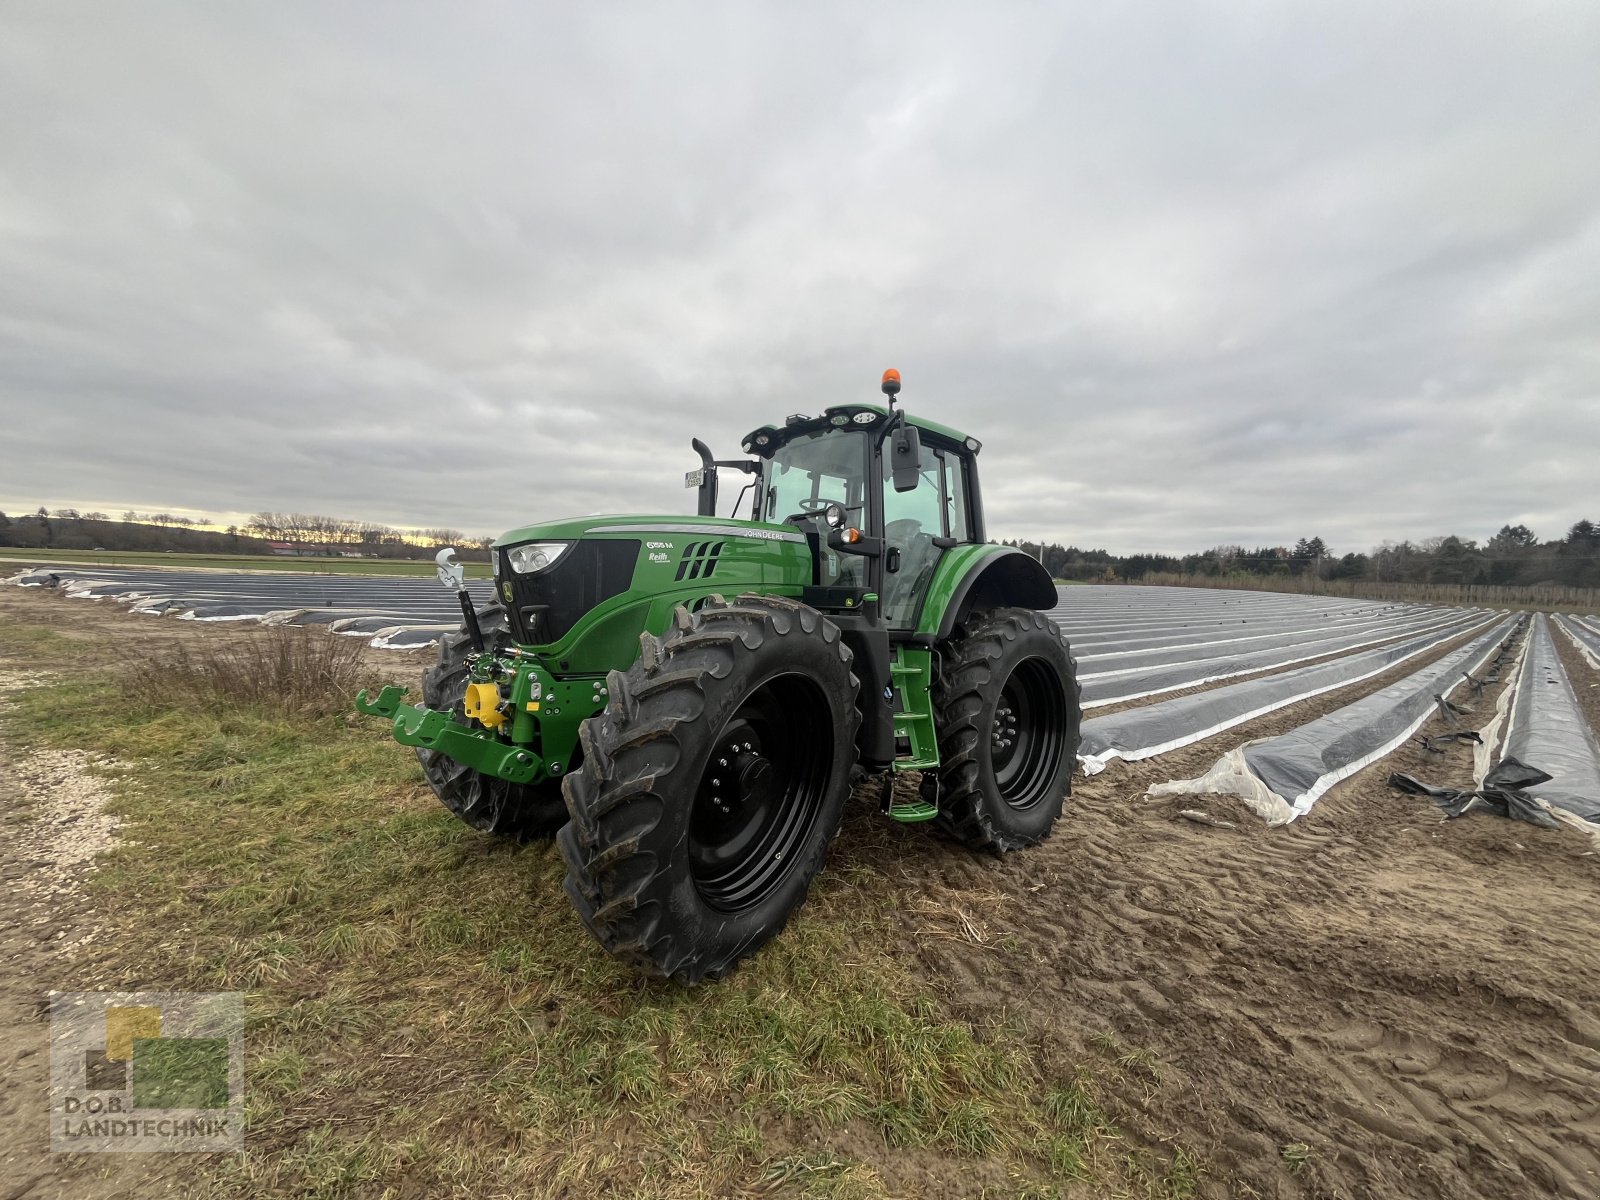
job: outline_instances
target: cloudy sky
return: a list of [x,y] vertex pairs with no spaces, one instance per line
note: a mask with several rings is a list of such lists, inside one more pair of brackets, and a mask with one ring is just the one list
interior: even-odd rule
[[894,4],[128,4],[20,2],[0,6],[0,508],[160,509],[223,516],[276,508],[487,533],[535,519],[599,511],[689,511],[690,436],[730,456],[744,431],[788,413],[873,397],[883,367],[899,367],[910,407],[979,436],[991,533],[1146,552],[1323,536],[1336,551],[1449,532],[1481,538],[1516,520],[1549,537],[1600,506],[1600,6],[1572,3]]

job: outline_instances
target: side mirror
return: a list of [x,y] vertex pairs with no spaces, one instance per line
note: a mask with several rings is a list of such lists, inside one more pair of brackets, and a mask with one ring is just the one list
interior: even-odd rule
[[917,429],[906,422],[902,413],[900,426],[894,431],[891,441],[891,472],[893,488],[897,492],[907,492],[917,489],[921,462],[920,438]]

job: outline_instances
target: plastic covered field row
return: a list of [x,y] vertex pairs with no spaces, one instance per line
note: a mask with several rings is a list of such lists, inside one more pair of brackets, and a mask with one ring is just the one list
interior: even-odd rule
[[1600,627],[1593,626],[1579,619],[1567,616],[1555,617],[1557,624],[1577,647],[1591,667],[1600,671]]
[[1069,620],[1087,636],[1099,639],[1112,639],[1186,628],[1226,628],[1241,625],[1262,625],[1311,617],[1322,621],[1369,615],[1384,608],[1375,604],[1329,607],[1306,598],[1268,609],[1248,607],[1225,610],[1168,607],[1144,612],[1133,610],[1097,616],[1069,603],[1058,603],[1052,610],[1053,615]]
[[1342,658],[1109,715],[1084,721],[1079,756],[1086,774],[1097,774],[1114,758],[1137,761],[1191,745],[1295,703],[1372,678],[1436,648],[1451,639],[1486,627],[1495,617],[1482,617],[1477,625],[1459,626],[1442,632],[1436,630]]
[[1452,652],[1394,684],[1280,736],[1246,744],[1225,754],[1207,773],[1197,778],[1153,785],[1147,792],[1153,796],[1193,794],[1230,794],[1239,796],[1272,825],[1283,824],[1303,816],[1329,788],[1398,748],[1422,726],[1441,699],[1447,699],[1466,678],[1490,661],[1522,618],[1507,618]]
[[1235,662],[1253,653],[1293,650],[1304,651],[1306,657],[1378,642],[1459,619],[1462,610],[1418,610],[1405,616],[1347,626],[1300,629],[1250,638],[1111,654],[1077,654],[1080,681],[1132,675],[1179,663],[1196,664]]
[[[430,579],[402,579],[378,576],[261,575],[221,572],[105,572],[105,576],[75,577],[60,571],[22,572],[6,581],[24,586],[58,587],[71,597],[123,603],[137,615],[177,615],[179,619],[206,622],[258,622],[268,625],[318,625],[340,634],[366,637],[375,648],[406,649],[429,645],[459,625],[459,610],[453,598]],[[470,584],[481,604],[491,598],[489,581],[474,581]]]
[[1589,821],[1600,821],[1600,742],[1585,715],[1555,647],[1547,617],[1542,613],[1535,615],[1529,636],[1527,653],[1509,710],[1501,758],[1511,759],[1550,776],[1550,780],[1523,788],[1524,793]]
[[[259,601],[280,608],[296,602],[306,604],[322,598],[368,600],[375,595],[413,602],[418,599],[447,602],[453,598],[441,589],[433,576],[341,574],[301,571],[242,571],[89,567],[81,566],[23,571],[9,581],[28,585],[90,587],[115,593],[134,591],[147,595],[159,595],[200,600]],[[488,580],[477,580],[474,585],[488,587]]]
[[[1249,627],[1266,628],[1278,623],[1328,621],[1373,615],[1400,606],[1363,602],[1331,602],[1319,597],[1277,597],[1273,604],[1237,603],[1223,608],[1205,604],[1205,596],[1196,589],[1166,588],[1131,589],[1123,607],[1112,610],[1089,608],[1082,598],[1084,592],[1114,590],[1107,588],[1058,589],[1058,602],[1048,615],[1086,642],[1114,642],[1178,631]],[[1184,597],[1181,602],[1161,601],[1147,593],[1161,591]]]
[[[1082,676],[1083,706],[1086,710],[1141,699],[1186,688],[1210,684],[1274,668],[1285,667],[1387,641],[1419,630],[1414,625],[1379,634],[1359,633],[1317,644],[1298,644],[1217,658],[1199,659],[1104,677]],[[1441,641],[1487,619],[1481,610],[1452,610],[1451,615],[1437,616],[1423,628],[1436,633]]]
[[1252,644],[1279,644],[1296,636],[1315,637],[1406,621],[1430,612],[1446,611],[1432,606],[1399,606],[1388,609],[1329,616],[1310,609],[1292,619],[1282,618],[1259,622],[1233,622],[1223,625],[1168,626],[1159,632],[1099,639],[1081,637],[1070,623],[1063,624],[1082,662],[1145,654],[1153,657],[1165,652],[1218,647],[1244,648]]
[[1116,615],[1132,610],[1141,612],[1168,609],[1184,612],[1254,608],[1288,607],[1309,602],[1332,608],[1368,605],[1379,602],[1373,600],[1242,589],[1234,590],[1158,585],[1122,584],[1104,586],[1092,585],[1057,585],[1064,602],[1088,612]]

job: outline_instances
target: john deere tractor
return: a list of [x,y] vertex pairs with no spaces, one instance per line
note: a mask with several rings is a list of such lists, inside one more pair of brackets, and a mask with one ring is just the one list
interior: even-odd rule
[[[742,441],[747,458],[719,461],[696,439],[698,516],[592,516],[517,528],[493,544],[495,602],[476,609],[447,550],[439,571],[463,602],[462,631],[441,641],[438,664],[423,676],[423,705],[406,705],[401,687],[357,699],[362,711],[392,719],[395,739],[414,748],[440,800],[473,828],[522,838],[555,834],[568,869],[564,887],[584,924],[610,953],[648,973],[689,983],[722,976],[777,933],[804,899],[856,784],[877,775],[882,813],[896,822],[930,822],[974,849],[1002,854],[1041,841],[1061,813],[1079,740],[1080,698],[1067,643],[1044,613],[1057,603],[1052,579],[1030,555],[986,542],[975,439],[897,408],[900,376],[889,370],[882,381],[888,405],[846,404],[756,429]],[[731,516],[717,516],[720,476],[745,477]]]

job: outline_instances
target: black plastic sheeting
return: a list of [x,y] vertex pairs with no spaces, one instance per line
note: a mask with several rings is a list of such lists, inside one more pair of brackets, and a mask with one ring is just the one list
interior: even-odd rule
[[1389,785],[1410,794],[1423,794],[1432,797],[1448,818],[1457,818],[1479,807],[1502,817],[1520,820],[1547,828],[1559,828],[1559,822],[1525,792],[1527,788],[1550,781],[1553,777],[1508,756],[1486,776],[1480,789],[1475,791],[1433,786],[1404,773],[1394,772],[1389,777]]
[[[1549,828],[1577,819],[1600,823],[1600,740],[1585,718],[1559,656],[1545,615],[1539,614],[1530,625],[1526,650],[1508,697],[1505,717],[1486,728],[1490,743],[1486,753],[1501,756],[1493,769],[1484,774],[1476,790],[1435,786],[1401,772],[1390,775],[1389,784],[1402,791],[1431,796],[1449,819],[1479,810]],[[1569,618],[1556,618],[1557,623],[1583,644],[1584,627]],[[1497,732],[1504,723],[1504,737]]]
[[[1189,745],[1286,706],[1376,676],[1467,631],[1466,627],[1453,625],[1334,660],[1091,719],[1083,722],[1079,756],[1087,774],[1096,774],[1112,759],[1140,760]],[[1480,616],[1477,629],[1495,618]]]
[[1403,744],[1429,716],[1439,696],[1447,698],[1465,676],[1482,666],[1512,631],[1515,623],[1509,620],[1410,677],[1283,736],[1247,749],[1244,757],[1264,783],[1277,794],[1291,798],[1296,816],[1303,815],[1328,788]]
[[1528,648],[1511,707],[1503,749],[1503,760],[1513,758],[1551,776],[1549,780],[1526,788],[1527,793],[1591,822],[1600,820],[1600,742],[1587,720],[1558,655],[1545,614],[1536,614],[1529,635]]
[[[1366,646],[1419,630],[1416,621],[1405,621],[1386,633],[1363,631],[1315,643],[1297,643],[1215,658],[1197,658],[1109,675],[1080,674],[1083,706],[1088,709],[1137,699],[1305,661]],[[1446,636],[1460,632],[1486,617],[1481,610],[1456,611],[1452,616],[1442,617],[1429,614],[1422,627],[1439,630]]]
[[1329,788],[1398,748],[1427,720],[1439,697],[1447,697],[1470,674],[1488,662],[1522,619],[1508,618],[1471,641],[1390,686],[1280,736],[1250,743],[1228,753],[1204,777],[1155,785],[1148,790],[1151,796],[1219,793],[1240,795],[1271,824],[1283,824],[1303,816]]

